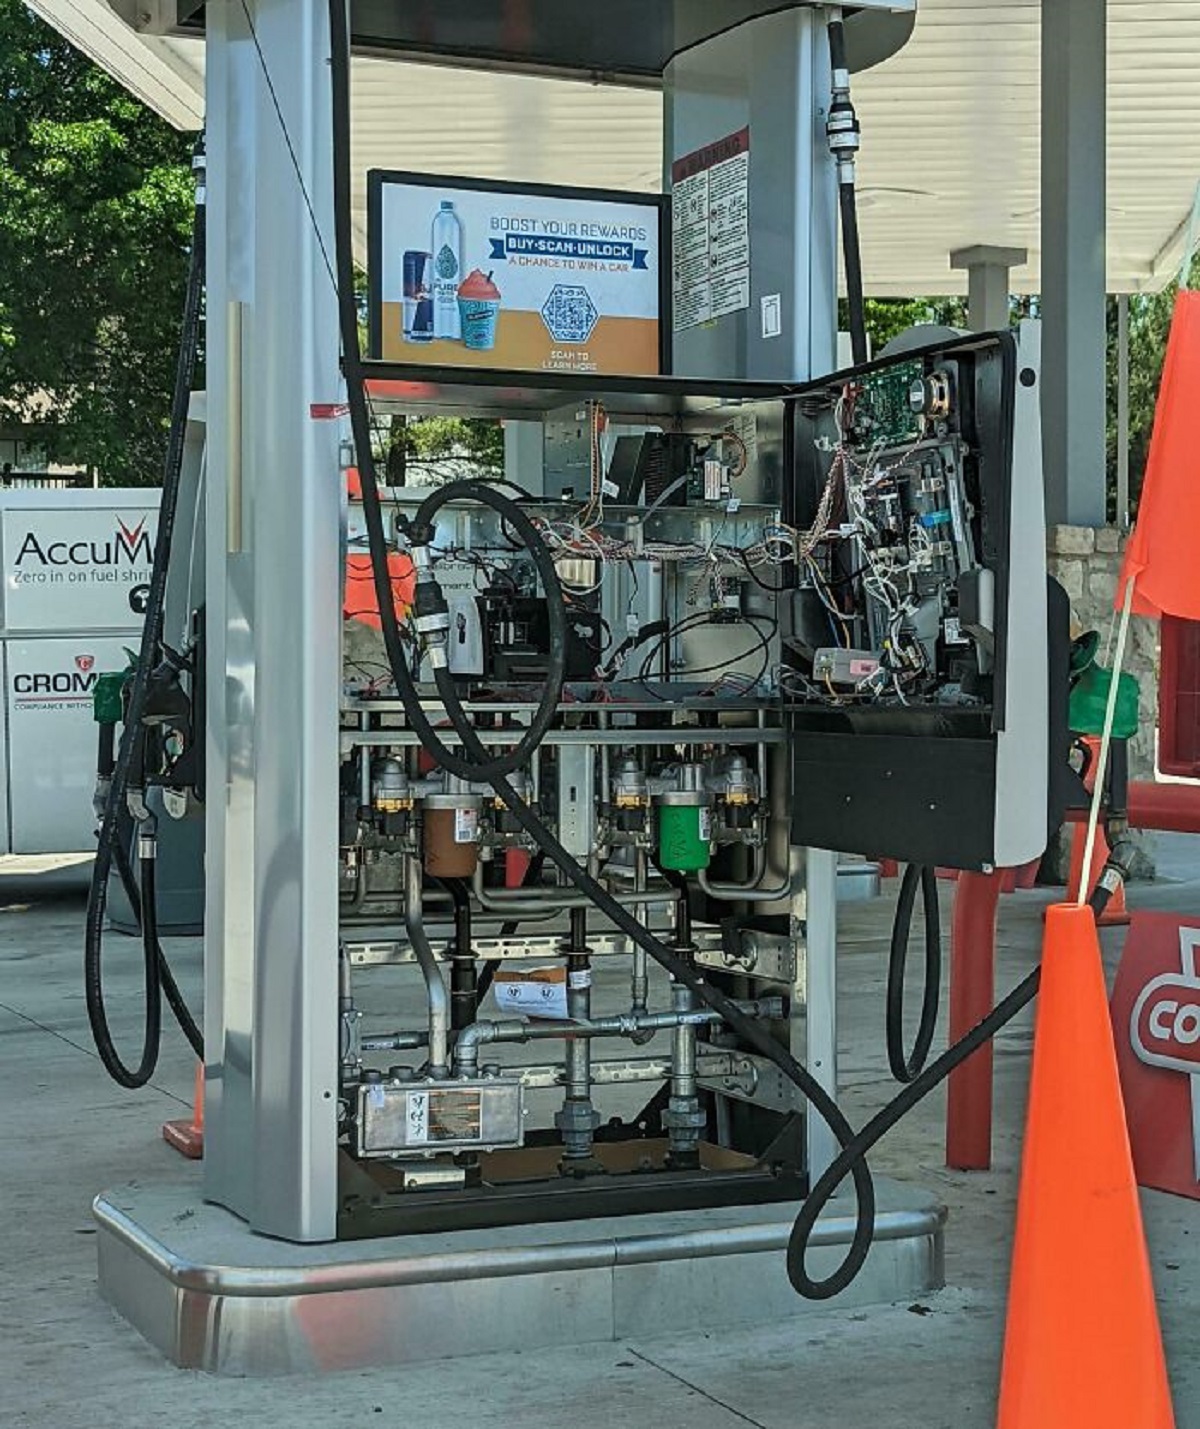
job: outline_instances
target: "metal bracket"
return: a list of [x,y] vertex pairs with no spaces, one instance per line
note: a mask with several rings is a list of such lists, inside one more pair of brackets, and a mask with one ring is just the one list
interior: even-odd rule
[[707,1053],[701,1052],[697,1060],[698,1084],[705,1090],[778,1111],[795,1111],[804,1105],[804,1099],[800,1093],[774,1064],[764,1057],[754,1054],[735,1052]]
[[794,985],[797,972],[797,957],[795,941],[786,935],[767,933],[752,929],[742,929],[739,933],[737,949],[729,954],[720,945],[699,947],[695,961],[701,966],[749,975],[755,978]]

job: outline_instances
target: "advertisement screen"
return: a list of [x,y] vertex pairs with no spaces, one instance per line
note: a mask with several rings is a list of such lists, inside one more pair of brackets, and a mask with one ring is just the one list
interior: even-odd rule
[[613,375],[656,375],[663,371],[663,203],[656,197],[569,188],[530,188],[480,181],[372,171],[368,186],[371,356],[387,362]]

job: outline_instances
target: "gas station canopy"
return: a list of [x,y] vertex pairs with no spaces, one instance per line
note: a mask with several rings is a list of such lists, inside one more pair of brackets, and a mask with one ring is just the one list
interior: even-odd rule
[[[781,7],[763,0],[714,0],[704,4],[608,0],[605,24],[590,31],[584,18],[595,8],[538,0],[501,7],[479,0],[398,4],[391,0],[357,0],[353,89],[354,171],[382,166],[514,180],[656,191],[662,183],[662,68],[672,54],[756,14]],[[1028,249],[1028,263],[1011,274],[1015,291],[1040,291],[1040,4],[1035,0],[921,0],[912,37],[885,63],[857,75],[854,96],[863,126],[859,198],[867,290],[880,295],[964,292],[967,274],[950,269],[949,253],[981,244]],[[1110,291],[1156,290],[1171,278],[1180,258],[1200,163],[1200,0],[1108,0],[1108,284]],[[33,8],[174,125],[198,128],[203,114],[203,6],[164,0],[30,0]],[[912,14],[863,13],[858,67],[873,63],[904,40]],[[358,231],[365,229],[362,180],[355,195]],[[629,12],[628,24],[613,24],[613,8]],[[136,17],[135,30],[116,11]]]

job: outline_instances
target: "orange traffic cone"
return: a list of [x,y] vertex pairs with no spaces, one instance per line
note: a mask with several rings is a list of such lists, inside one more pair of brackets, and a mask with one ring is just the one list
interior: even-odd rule
[[1119,1081],[1094,917],[1088,908],[1060,903],[1048,909],[1021,1176],[997,1429],[1173,1429],[1174,1420]]
[[[1075,896],[1080,886],[1080,879],[1086,842],[1086,823],[1077,823],[1073,828],[1069,880],[1067,886],[1068,896]],[[1127,925],[1132,920],[1126,906],[1124,883],[1122,880],[1112,895],[1104,912],[1097,921],[1102,926]],[[1085,895],[1090,896],[1109,856],[1110,850],[1103,829],[1098,826],[1094,843],[1092,861]]]
[[198,1062],[196,1067],[194,1089],[194,1108],[192,1117],[169,1121],[162,1126],[163,1138],[175,1149],[190,1159],[200,1159],[203,1155],[204,1129],[204,1063]]

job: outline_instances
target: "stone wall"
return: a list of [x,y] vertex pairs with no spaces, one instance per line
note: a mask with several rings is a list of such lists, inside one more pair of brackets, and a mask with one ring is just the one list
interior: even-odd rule
[[[1101,632],[1100,659],[1110,665],[1117,635],[1112,610],[1126,538],[1114,526],[1092,527],[1061,525],[1051,528],[1048,540],[1048,571],[1063,584],[1072,606],[1072,635],[1095,628]],[[1131,621],[1123,668],[1138,679],[1140,686],[1139,732],[1130,745],[1130,778],[1153,779],[1157,709],[1158,623],[1135,616]],[[1065,882],[1069,865],[1071,836],[1069,828],[1051,840],[1043,866],[1043,876],[1052,881]],[[1131,871],[1134,879],[1154,878],[1152,846],[1143,834],[1133,835],[1139,852]]]
[[[1115,527],[1092,527],[1061,525],[1050,528],[1048,547],[1048,570],[1064,587],[1072,605],[1072,634],[1095,628],[1101,632],[1101,660],[1109,646],[1110,629],[1114,650],[1116,631],[1113,621],[1113,605],[1125,540]],[[1130,744],[1130,776],[1135,779],[1153,778],[1157,703],[1158,626],[1156,621],[1133,617],[1123,667],[1140,681],[1140,723],[1138,735]],[[1106,662],[1111,664],[1112,648]]]

